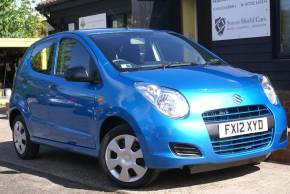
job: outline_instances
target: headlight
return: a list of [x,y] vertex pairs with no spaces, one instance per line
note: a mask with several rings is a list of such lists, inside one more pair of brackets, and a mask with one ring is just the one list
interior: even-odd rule
[[269,100],[273,105],[277,105],[278,103],[278,98],[272,85],[270,82],[270,80],[265,76],[261,76],[260,78],[260,82],[262,87],[264,91],[264,92]]
[[143,83],[141,82],[137,82],[139,83],[135,83],[135,86],[138,91],[162,113],[167,116],[174,118],[178,118],[183,117],[187,115],[189,111],[189,107],[187,102],[185,98],[178,92],[174,90],[157,86],[157,85]]

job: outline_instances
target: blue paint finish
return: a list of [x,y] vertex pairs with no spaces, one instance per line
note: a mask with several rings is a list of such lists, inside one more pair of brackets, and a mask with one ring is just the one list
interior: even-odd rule
[[[271,104],[265,95],[258,79],[258,75],[239,69],[224,65],[215,66],[211,65],[201,66],[191,66],[130,72],[118,72],[91,39],[90,35],[109,33],[144,32],[155,32],[150,30],[134,29],[102,29],[98,30],[92,30],[58,33],[33,44],[32,48],[47,41],[55,41],[56,49],[54,54],[53,67],[51,75],[46,75],[33,71],[30,64],[31,48],[27,53],[23,62],[16,75],[15,83],[10,105],[10,112],[16,109],[21,112],[26,122],[32,141],[57,147],[63,149],[98,157],[100,149],[100,129],[104,121],[112,115],[123,119],[131,126],[140,141],[146,165],[151,168],[180,168],[186,165],[200,164],[221,163],[240,160],[264,155],[287,146],[287,141],[279,143],[282,132],[287,128],[287,123],[284,109],[281,104],[275,105]],[[244,98],[241,106],[252,105],[263,105],[269,108],[273,115],[275,123],[273,140],[269,146],[233,154],[221,155],[214,153],[208,131],[202,117],[202,113],[206,111],[237,106],[232,99],[233,94],[238,94]],[[56,58],[59,47],[59,41],[66,37],[71,37],[81,42],[87,49],[97,66],[102,82],[97,84],[85,82],[70,82],[61,77],[55,75]],[[186,98],[191,111],[184,118],[174,119],[166,116],[161,113],[135,89],[134,82],[146,82],[177,90]],[[201,150],[202,157],[182,157],[174,155],[169,148],[169,142],[192,144]],[[57,91],[51,90],[47,85],[54,84],[59,86]],[[104,101],[100,104],[95,100],[99,97],[103,97]]]

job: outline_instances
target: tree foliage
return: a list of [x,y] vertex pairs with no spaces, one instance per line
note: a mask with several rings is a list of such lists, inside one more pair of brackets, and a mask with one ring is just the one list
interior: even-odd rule
[[15,0],[0,0],[0,38],[26,38],[39,37],[45,34],[45,28],[42,22],[42,18],[31,6],[32,0],[20,0],[18,5]]

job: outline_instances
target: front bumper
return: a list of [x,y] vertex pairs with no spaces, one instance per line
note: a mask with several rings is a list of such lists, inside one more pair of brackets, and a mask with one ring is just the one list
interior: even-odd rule
[[241,166],[250,164],[254,164],[259,163],[265,160],[269,157],[270,153],[269,155],[252,158],[236,161],[227,163],[215,164],[205,164],[188,166],[189,169],[191,174],[196,173],[205,172],[227,168]]
[[[288,137],[286,140],[280,141],[282,133],[287,127],[287,122],[284,108],[280,105],[274,106],[265,99],[258,98],[254,101],[247,103],[251,105],[260,104],[264,104],[271,112],[275,123],[274,130],[271,142],[266,146],[259,148],[231,154],[218,154],[214,151],[210,137],[205,123],[201,115],[204,111],[200,109],[193,112],[186,118],[182,119],[171,119],[158,113],[156,110],[143,108],[143,113],[151,116],[149,118],[142,115],[137,116],[136,120],[138,120],[139,130],[137,130],[137,135],[140,141],[146,165],[150,168],[166,169],[177,168],[182,168],[186,166],[199,165],[212,165],[229,163],[239,161],[246,160],[263,156],[280,149],[287,147],[288,143]],[[174,154],[170,148],[170,143],[174,143],[192,144],[199,149],[201,153],[202,157],[185,157]],[[223,107],[222,105],[215,106],[211,104],[212,109]],[[234,104],[228,104],[228,107],[234,107]],[[210,110],[207,106],[203,110]]]

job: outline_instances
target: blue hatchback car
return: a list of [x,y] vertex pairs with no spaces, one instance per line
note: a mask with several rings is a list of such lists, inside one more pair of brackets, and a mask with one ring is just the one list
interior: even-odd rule
[[141,186],[151,183],[162,169],[189,168],[192,173],[242,165],[259,163],[269,156],[271,152],[287,147],[288,140],[285,111],[278,99],[268,78],[262,75],[248,72],[231,66],[217,56],[191,40],[174,32],[139,29],[99,29],[59,33],[40,40],[28,49],[16,74],[10,105],[9,119],[16,152],[20,158],[29,159],[36,157],[40,143],[71,151],[98,157],[105,174],[116,183],[123,187],[132,188]]

